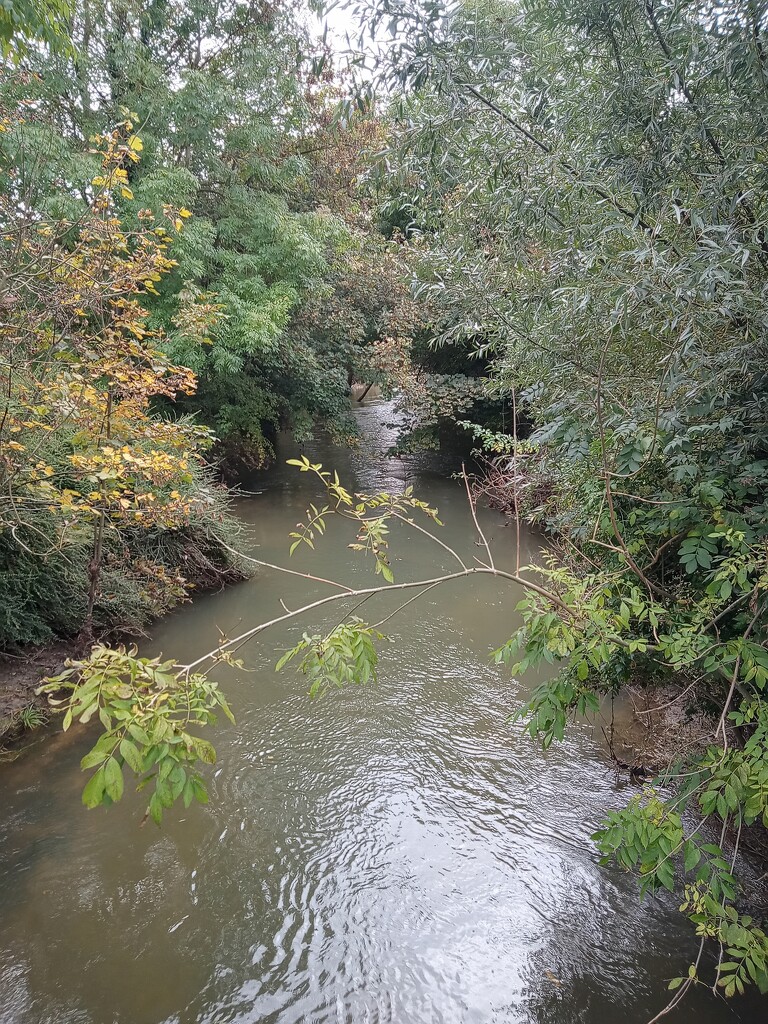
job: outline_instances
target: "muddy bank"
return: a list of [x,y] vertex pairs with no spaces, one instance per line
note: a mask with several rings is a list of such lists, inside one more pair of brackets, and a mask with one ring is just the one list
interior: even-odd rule
[[41,719],[46,717],[48,700],[43,696],[38,696],[35,692],[42,679],[63,669],[65,660],[74,652],[74,642],[57,642],[16,655],[0,655],[0,749],[16,742],[35,724],[41,724]]
[[[603,708],[604,734],[607,749],[619,774],[640,790],[643,786],[674,787],[681,757],[703,756],[715,740],[716,720],[701,711],[701,699],[697,700],[696,688],[678,679],[649,689],[637,683],[627,686],[621,699]],[[741,911],[762,919],[768,915],[768,831],[759,820],[750,826],[731,823],[723,830],[714,820],[704,823],[702,835],[708,842],[721,845],[729,859],[737,863],[736,875],[742,888],[738,902]],[[696,805],[693,801],[685,809],[684,818],[693,827],[702,821]],[[744,739],[734,727],[728,727],[728,738],[731,749],[743,746]]]
[[[48,704],[46,696],[34,693],[44,678],[62,671],[67,658],[80,655],[91,646],[74,636],[68,639],[58,639],[48,644],[15,652],[0,652],[0,750],[16,743],[48,717]],[[124,628],[101,630],[96,639],[103,643],[136,643],[139,638],[146,636],[146,629],[180,606],[193,600],[198,595],[217,591],[248,579],[253,573],[253,566],[240,559],[234,550],[205,550],[201,544],[188,543],[181,555],[185,593],[162,609],[163,614],[157,615],[149,622],[139,622],[131,626],[126,623]],[[228,564],[219,564],[222,554],[231,560]]]

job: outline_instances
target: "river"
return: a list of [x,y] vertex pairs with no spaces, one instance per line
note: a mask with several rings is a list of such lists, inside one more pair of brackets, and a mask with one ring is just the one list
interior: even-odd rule
[[[263,635],[244,650],[245,670],[222,670],[221,679],[238,721],[212,730],[220,761],[210,772],[211,804],[171,810],[163,827],[139,826],[144,806],[140,793],[109,809],[84,810],[78,761],[89,744],[81,730],[54,736],[0,771],[0,1023],[7,1024],[505,1024],[643,1024],[665,1005],[667,979],[686,972],[698,945],[671,897],[638,903],[635,882],[619,870],[600,868],[589,836],[605,811],[632,795],[608,764],[598,730],[585,724],[570,729],[564,742],[544,754],[508,720],[537,680],[516,681],[487,658],[516,628],[516,587],[480,578],[447,584],[387,623],[378,682],[310,701],[305,680],[289,669],[276,676],[273,663],[306,629],[327,628],[340,618],[340,605]],[[470,561],[479,551],[462,490],[436,458],[386,459],[392,435],[388,405],[376,401],[359,409],[361,447],[343,450],[317,440],[303,449],[361,490],[400,489],[407,482],[441,511],[443,538]],[[240,629],[327,592],[323,586],[267,571],[223,593],[202,596],[159,624],[145,650],[189,661]],[[285,562],[290,531],[318,490],[310,478],[283,464],[298,448],[284,437],[277,466],[252,483],[257,493],[238,502],[249,546],[266,561]],[[296,552],[291,566],[365,585],[372,567],[346,546],[353,537],[333,528],[314,551]],[[753,998],[728,1004],[701,988],[665,1020],[701,1024],[765,1020],[766,1001]],[[393,531],[393,565],[397,579],[422,578],[452,567],[447,552],[423,536]],[[487,511],[481,518],[503,564],[512,565],[513,532]],[[378,597],[357,612],[374,621],[395,606],[394,599]],[[525,535],[525,560],[535,559],[540,540]]]

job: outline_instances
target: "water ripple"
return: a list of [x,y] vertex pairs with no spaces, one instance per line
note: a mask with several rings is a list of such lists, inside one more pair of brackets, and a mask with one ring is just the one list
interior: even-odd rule
[[[498,1024],[642,1024],[663,1006],[666,978],[687,969],[695,941],[670,899],[638,904],[633,881],[620,872],[600,869],[589,837],[605,810],[624,802],[589,727],[576,726],[560,746],[544,754],[508,720],[530,689],[490,663],[487,652],[513,632],[515,593],[500,597],[489,580],[475,580],[388,624],[394,641],[382,651],[379,683],[310,702],[303,678],[271,671],[278,650],[291,646],[310,623],[295,624],[244,651],[247,672],[228,671],[223,681],[237,715],[238,728],[223,727],[215,739],[220,762],[210,782],[211,803],[170,815],[162,830],[136,827],[144,806],[137,796],[105,812],[80,809],[77,737],[37,759],[8,766],[0,840],[0,1024]],[[360,450],[343,455],[318,443],[312,455],[355,476],[359,487],[394,489],[409,481],[444,511],[446,540],[470,560],[477,551],[459,487],[426,472],[423,460],[385,460],[391,410],[374,404],[361,412],[368,433]],[[265,577],[198,602],[162,624],[154,650],[202,652],[216,640],[217,630],[274,614],[281,598],[297,606],[315,593],[303,580]],[[267,560],[285,557],[285,531],[314,496],[308,477],[277,469],[257,488],[264,493],[241,507]],[[698,991],[672,1024],[761,1020],[755,1002],[729,1007]],[[366,564],[351,562],[340,532],[303,563],[323,575],[338,574],[341,562],[354,578],[369,578]],[[445,552],[392,535],[398,570],[422,579]],[[336,611],[311,623],[312,629],[329,629],[339,617]],[[372,618],[395,604],[365,605]],[[508,538],[488,516],[488,531]]]

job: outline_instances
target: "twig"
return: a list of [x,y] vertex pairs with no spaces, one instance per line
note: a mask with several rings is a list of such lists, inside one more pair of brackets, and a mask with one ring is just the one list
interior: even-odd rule
[[671,700],[665,703],[648,709],[636,710],[637,715],[649,715],[656,712],[667,709],[681,699],[702,680],[705,676],[699,676],[688,686]]
[[242,553],[236,549],[228,545],[223,541],[219,541],[220,545],[233,554],[242,559],[264,568],[268,568],[286,574],[298,576],[302,578],[332,586],[340,590],[352,593],[351,588],[341,583],[311,574],[291,569],[264,561]]
[[470,568],[430,579],[356,589],[344,588],[339,584],[341,591],[309,603],[291,612],[256,625],[238,636],[229,640],[190,663],[185,665],[179,665],[179,671],[189,672],[207,661],[215,662],[222,652],[242,643],[267,629],[284,621],[338,600],[416,588],[422,588],[425,592],[433,586],[474,575],[489,575],[510,581],[518,585],[534,591],[555,605],[571,618],[574,614],[563,601],[554,594],[516,574],[494,568]]
[[478,522],[474,500],[472,496],[468,478],[464,464],[462,462],[462,474],[465,484],[468,499],[473,520],[476,528],[478,532],[488,555],[490,569],[495,571],[495,566],[491,549],[484,533]]
[[441,546],[455,558],[464,569],[468,567],[457,552],[434,534],[420,526],[413,520],[402,515],[402,514],[392,511],[392,516],[400,520],[431,539]]
[[422,597],[430,590],[439,585],[439,583],[434,583],[429,586],[400,605],[385,617],[374,624],[373,628],[377,629],[396,615],[409,605]]
[[[681,1002],[688,990],[694,982],[694,978],[688,977],[664,1009],[663,1009],[646,1024],[655,1024],[675,1008]],[[703,953],[706,938],[702,937],[698,953],[694,965],[697,969]]]

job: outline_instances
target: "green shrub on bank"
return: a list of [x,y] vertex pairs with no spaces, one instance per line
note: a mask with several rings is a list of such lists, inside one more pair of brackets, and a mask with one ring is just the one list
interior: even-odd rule
[[[94,634],[99,636],[120,634],[139,635],[153,619],[166,613],[196,590],[213,588],[245,578],[250,569],[230,550],[238,542],[241,526],[231,513],[231,502],[225,490],[211,479],[208,472],[199,470],[194,504],[204,506],[208,512],[195,516],[186,527],[178,529],[135,529],[107,533],[99,592],[94,607]],[[73,532],[64,544],[58,544],[56,517],[42,509],[27,528],[19,527],[14,538],[8,530],[0,532],[0,651],[11,651],[77,635],[84,624],[87,610],[88,568],[92,552],[93,530],[86,528]]]

